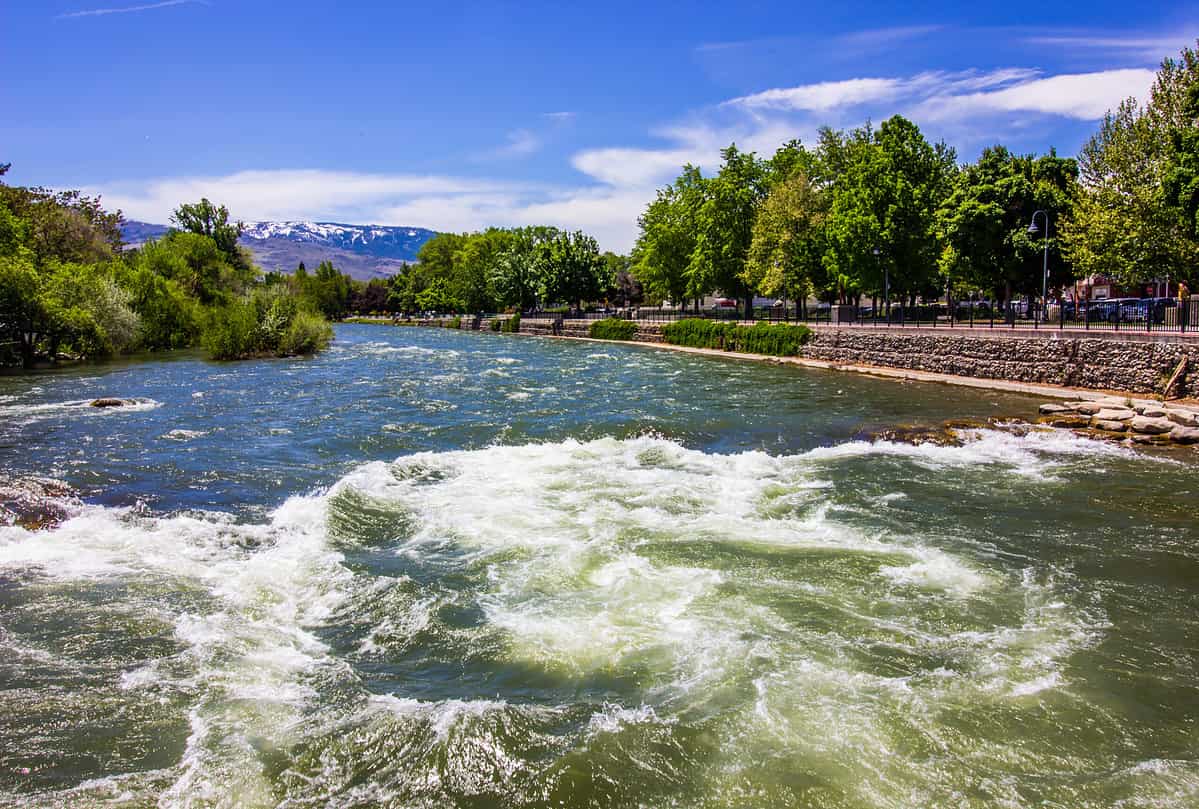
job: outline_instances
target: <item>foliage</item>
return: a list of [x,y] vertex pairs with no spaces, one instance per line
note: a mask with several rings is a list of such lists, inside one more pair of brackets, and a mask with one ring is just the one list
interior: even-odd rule
[[[182,348],[201,340],[215,355],[228,357],[313,350],[328,343],[329,326],[302,301],[293,283],[279,277],[260,285],[236,243],[236,228],[228,223],[228,212],[207,202],[179,208],[173,221],[184,228],[132,251],[120,251],[120,213],[106,213],[98,200],[73,191],[59,192],[0,185],[0,364],[34,365],[38,360],[56,361],[61,357],[91,358],[134,351]],[[342,279],[329,265],[326,275]]]
[[689,318],[666,324],[662,329],[665,342],[676,345],[776,356],[793,356],[799,353],[800,347],[810,339],[811,332],[806,326],[800,325],[757,323],[750,327],[728,322]]
[[753,290],[744,281],[745,264],[752,241],[752,230],[755,213],[768,191],[766,167],[753,153],[742,153],[733,143],[721,151],[723,162],[718,174],[706,183],[706,195],[696,217],[696,241],[687,270],[689,295],[699,297],[709,290],[719,289],[730,295],[745,299],[748,307],[752,307]]
[[515,333],[519,332],[521,317],[519,311],[510,317],[502,320],[502,325],[500,330],[505,333]]
[[465,304],[451,294],[448,283],[446,279],[438,278],[422,291],[415,296],[416,309],[427,312],[446,313],[462,312],[465,308]]
[[210,312],[204,325],[202,344],[212,358],[220,360],[239,359],[257,356],[290,356],[313,353],[326,347],[333,335],[328,322],[319,314],[303,308],[300,301],[287,290],[275,287],[258,289],[254,293]]
[[1029,294],[1041,293],[1045,239],[1045,218],[1037,216],[1038,233],[1032,234],[1028,229],[1035,211],[1044,210],[1048,216],[1051,282],[1058,286],[1073,279],[1073,268],[1061,257],[1058,227],[1072,208],[1078,192],[1077,183],[1078,168],[1075,160],[1059,158],[1053,153],[1040,157],[1014,155],[1001,145],[985,149],[977,162],[965,167],[955,178],[952,191],[939,211],[940,232],[946,246],[941,259],[942,272],[952,286],[984,290],[1011,301],[1013,292]]
[[229,223],[229,211],[224,205],[216,206],[206,198],[202,198],[199,203],[181,205],[171,214],[170,223],[181,231],[210,238],[230,266],[242,274],[250,273],[253,269],[247,252],[238,246],[238,241],[244,229],[243,222]]
[[759,210],[753,225],[751,247],[741,276],[748,286],[771,296],[806,297],[827,284],[822,258],[826,250],[825,229],[827,218],[828,194],[814,184],[808,174],[801,171],[780,181],[771,191]]
[[462,326],[462,316],[455,316],[446,323],[446,327],[451,329],[460,330]]
[[912,292],[923,291],[933,284],[940,250],[936,227],[936,213],[948,191],[955,169],[954,151],[943,144],[930,145],[911,121],[896,115],[874,130],[868,126],[838,138],[828,138],[827,147],[841,166],[832,185],[832,200],[828,217],[826,265],[835,275],[843,301],[847,293],[863,290],[882,291],[888,279],[892,289]]
[[[1103,273],[1124,284],[1137,284],[1163,277],[1190,278],[1199,259],[1199,244],[1182,211],[1179,147],[1184,148],[1186,132],[1193,131],[1194,121],[1187,117],[1187,98],[1199,78],[1199,55],[1188,47],[1178,60],[1163,60],[1147,102],[1142,106],[1131,98],[1106,115],[1098,131],[1084,146],[1079,154],[1080,178],[1084,191],[1075,210],[1062,227],[1066,254],[1082,273]],[[1173,196],[1168,185],[1175,182]]]
[[698,168],[688,165],[672,185],[659,190],[656,197],[639,219],[640,234],[633,252],[633,271],[652,300],[659,301],[666,299],[676,303],[684,301],[691,293],[688,271],[697,244],[699,211],[704,201],[705,181]]
[[615,340],[633,340],[637,332],[637,324],[633,321],[616,318],[608,318],[592,322],[589,327],[589,336],[596,339]]
[[611,286],[612,279],[607,272],[607,264],[602,257],[595,239],[581,232],[557,234],[539,245],[538,256],[544,287],[544,300],[549,301],[565,301],[581,308],[582,301],[596,299]]

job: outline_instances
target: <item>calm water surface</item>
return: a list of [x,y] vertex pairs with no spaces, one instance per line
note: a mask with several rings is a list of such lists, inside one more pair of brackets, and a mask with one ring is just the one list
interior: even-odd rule
[[[189,356],[0,379],[0,472],[63,478],[82,493],[76,516],[51,532],[0,527],[0,804],[21,806],[770,807],[1190,807],[1199,805],[1199,479],[1192,455],[1149,456],[1055,432],[972,431],[961,448],[864,441],[876,428],[957,417],[1033,416],[1036,401],[1012,395],[688,356],[627,346],[372,326],[342,326],[332,349],[316,359],[214,364]],[[137,399],[135,407],[97,411],[86,404],[100,395]]]

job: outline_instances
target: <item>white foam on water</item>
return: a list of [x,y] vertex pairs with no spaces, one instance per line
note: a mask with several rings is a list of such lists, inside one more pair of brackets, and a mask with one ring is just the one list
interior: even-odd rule
[[[942,705],[1050,697],[1068,686],[1063,662],[1103,631],[1095,619],[1070,606],[1052,580],[1028,570],[1017,582],[991,557],[917,535],[895,535],[850,524],[830,505],[838,492],[829,465],[870,454],[894,455],[923,468],[954,469],[983,463],[1030,477],[1050,472],[1060,457],[1084,453],[1077,441],[1054,434],[1017,436],[982,431],[960,448],[853,443],[780,458],[756,451],[725,455],[696,452],[657,436],[492,447],[469,451],[419,454],[356,468],[325,494],[290,498],[262,524],[245,525],[211,513],[150,518],[117,509],[87,508],[52,532],[0,528],[0,568],[34,568],[50,579],[79,580],[155,575],[201,587],[214,598],[214,609],[174,615],[175,633],[193,664],[200,697],[190,712],[191,736],[165,805],[201,802],[274,805],[272,786],[253,749],[257,738],[283,749],[296,742],[318,692],[313,673],[340,666],[316,632],[364,587],[328,539],[326,516],[330,499],[348,487],[413,515],[415,529],[395,539],[394,552],[421,560],[436,554],[465,569],[481,571],[479,589],[469,594],[508,660],[568,676],[636,672],[643,700],[631,707],[608,704],[584,722],[583,734],[615,733],[631,725],[677,723],[681,714],[727,718],[735,730],[723,743],[726,772],[754,766],[763,756],[791,755],[858,776],[861,800],[887,806],[937,775],[894,751],[893,728],[901,724],[932,745],[951,743],[937,723]],[[371,698],[369,708],[418,719],[443,740],[466,722],[499,711],[562,712],[562,706],[513,706],[499,699],[421,701],[398,694]],[[439,601],[434,591],[403,602],[402,611],[377,618],[357,648],[365,656],[388,650],[432,626]],[[872,644],[938,663],[902,673],[871,671],[857,653]],[[1024,613],[978,629],[972,622],[975,609],[1001,596],[1021,599]],[[150,688],[169,674],[152,665],[124,673],[121,687]],[[721,556],[770,559],[767,571],[718,564]],[[797,494],[818,506],[772,512],[771,503]],[[791,579],[789,557],[817,560]],[[920,617],[930,602],[951,619]],[[1114,451],[1086,441],[1088,454]]]
[[208,431],[179,429],[174,429],[162,436],[164,440],[187,441],[196,438],[202,437],[208,434]]

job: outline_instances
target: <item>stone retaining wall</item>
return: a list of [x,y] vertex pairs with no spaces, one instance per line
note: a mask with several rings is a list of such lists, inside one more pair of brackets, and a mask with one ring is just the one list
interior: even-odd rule
[[1148,341],[1050,335],[1033,337],[963,335],[959,332],[946,335],[858,329],[817,329],[801,356],[836,363],[874,365],[954,375],[1151,394],[1160,392],[1184,355],[1189,357],[1189,373],[1181,380],[1177,395],[1199,395],[1199,343],[1176,341]]

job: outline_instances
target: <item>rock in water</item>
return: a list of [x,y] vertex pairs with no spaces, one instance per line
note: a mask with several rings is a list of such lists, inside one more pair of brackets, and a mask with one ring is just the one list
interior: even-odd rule
[[1199,416],[1194,411],[1174,409],[1168,409],[1165,416],[1171,421],[1183,426],[1190,427],[1199,427]]
[[92,401],[90,405],[97,408],[122,407],[130,403],[126,400],[115,398],[99,398]]
[[1105,408],[1094,414],[1094,418],[1101,420],[1118,421],[1131,421],[1136,415],[1135,411],[1128,409],[1109,409]]
[[69,517],[79,502],[74,491],[64,482],[47,478],[9,478],[0,476],[0,525],[15,525],[31,530],[40,530],[54,527]]
[[1091,421],[1091,426],[1095,429],[1110,432],[1123,432],[1128,429],[1128,425],[1125,421],[1096,418]]
[[1169,437],[1172,441],[1183,444],[1194,444],[1199,443],[1199,428],[1183,426],[1179,425],[1169,432]]
[[1039,406],[1039,413],[1042,415],[1050,415],[1069,412],[1073,409],[1063,405],[1048,403]]
[[1152,418],[1144,416],[1137,416],[1131,420],[1130,426],[1133,431],[1144,434],[1168,434],[1178,425],[1166,418]]

